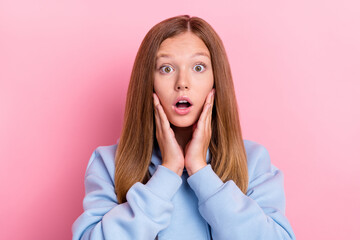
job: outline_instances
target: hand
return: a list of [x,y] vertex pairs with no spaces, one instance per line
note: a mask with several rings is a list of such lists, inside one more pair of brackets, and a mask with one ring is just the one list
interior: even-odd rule
[[156,126],[156,137],[159,144],[160,149],[162,156],[162,165],[168,168],[176,173],[181,177],[184,167],[184,156],[183,151],[176,140],[175,135],[172,129],[165,113],[156,94],[157,93],[153,93],[154,101],[155,116]]
[[184,163],[187,171],[190,176],[199,170],[207,165],[206,159],[206,155],[207,151],[210,141],[212,132],[211,131],[211,125],[212,111],[214,100],[215,89],[212,89],[208,95],[205,102],[202,112],[197,123],[193,125],[193,132],[192,139],[188,143],[185,148],[185,156]]

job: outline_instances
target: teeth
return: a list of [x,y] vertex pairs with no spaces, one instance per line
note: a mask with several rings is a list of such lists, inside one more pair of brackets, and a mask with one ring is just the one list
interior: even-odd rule
[[185,100],[180,100],[179,103],[187,103],[187,101]]

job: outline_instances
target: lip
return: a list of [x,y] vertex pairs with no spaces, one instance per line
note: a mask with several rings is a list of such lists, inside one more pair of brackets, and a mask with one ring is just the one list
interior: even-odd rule
[[177,108],[176,106],[172,106],[175,112],[180,115],[184,115],[189,113],[193,107],[194,106],[187,107],[189,108],[181,109]]
[[191,104],[192,105],[188,108],[190,108],[193,104],[190,98],[186,96],[179,96],[175,101],[173,104],[173,106],[177,107],[176,106],[176,103],[180,101],[181,100],[185,100]]
[[[184,115],[189,113],[192,109],[193,108],[193,104],[190,98],[186,96],[179,96],[174,102],[172,107],[175,112],[180,115]],[[178,108],[176,107],[176,103],[180,101],[181,100],[185,100],[190,103],[190,107],[183,109]]]

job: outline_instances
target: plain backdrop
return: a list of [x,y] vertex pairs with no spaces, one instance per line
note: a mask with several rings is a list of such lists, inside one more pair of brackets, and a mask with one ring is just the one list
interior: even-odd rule
[[268,148],[272,163],[282,170],[285,176],[286,214],[298,239],[355,239],[359,225],[360,203],[359,151],[360,119],[360,5],[358,1],[334,1],[316,0],[288,1],[284,0],[264,1],[159,1],[28,1],[0,0],[0,214],[0,239],[71,239],[71,224],[83,212],[82,205],[84,194],[84,173],[91,154],[96,147],[115,144],[122,127],[126,93],[135,56],[142,40],[151,27],[164,19],[182,14],[201,17],[212,25],[223,41],[230,61],[239,109],[243,138],[258,142]]

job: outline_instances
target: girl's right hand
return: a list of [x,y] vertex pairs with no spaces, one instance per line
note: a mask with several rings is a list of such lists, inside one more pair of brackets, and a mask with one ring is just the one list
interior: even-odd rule
[[159,145],[162,157],[162,165],[168,168],[173,171],[181,177],[184,167],[184,154],[182,150],[175,137],[175,135],[172,129],[165,113],[156,94],[157,93],[153,93],[154,103],[155,116],[156,126],[156,135],[157,141]]

